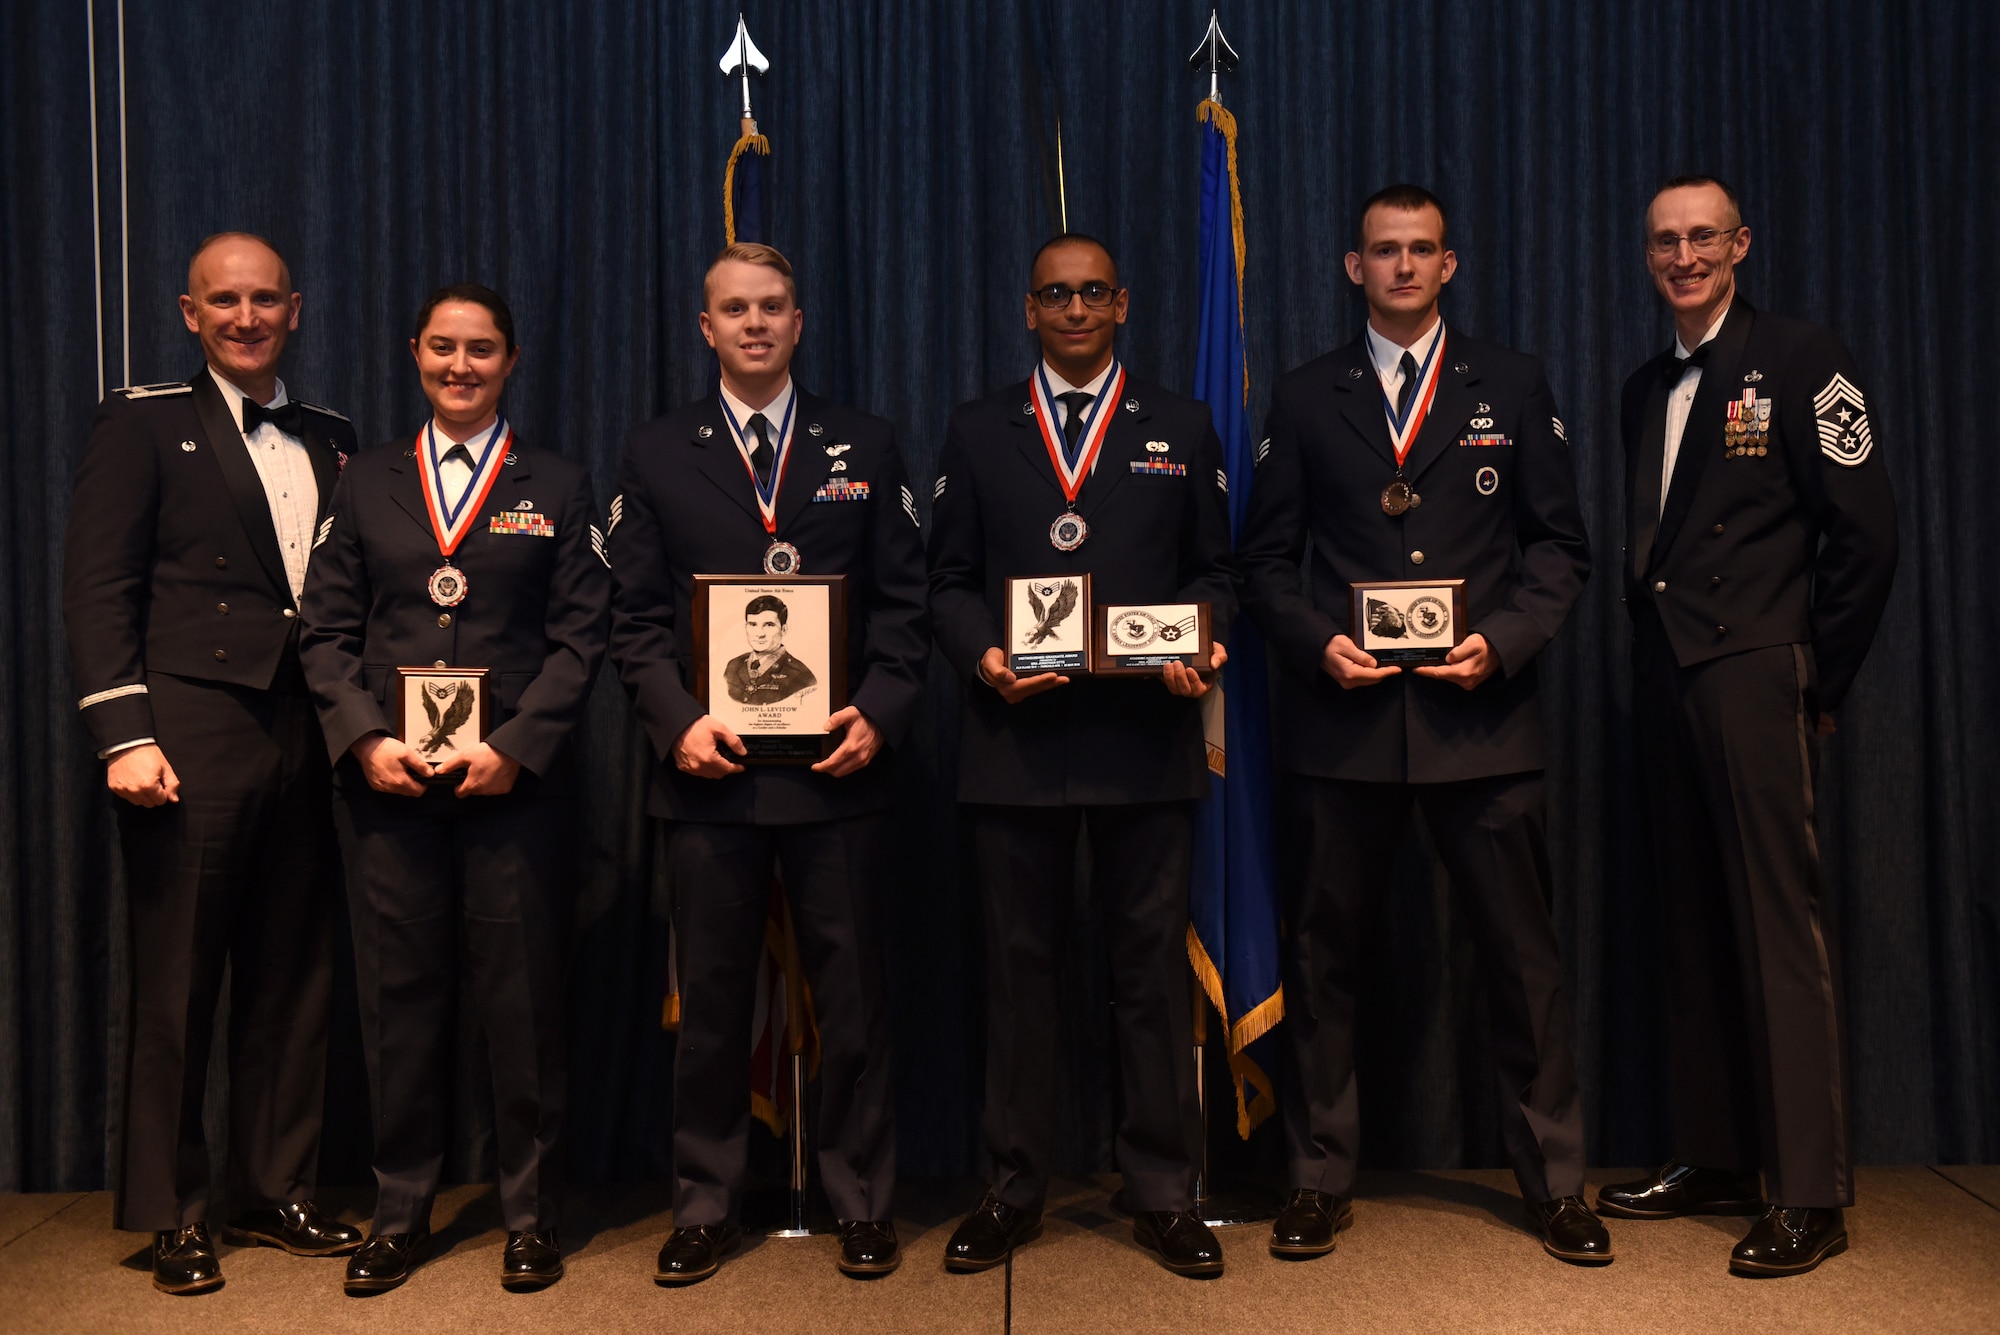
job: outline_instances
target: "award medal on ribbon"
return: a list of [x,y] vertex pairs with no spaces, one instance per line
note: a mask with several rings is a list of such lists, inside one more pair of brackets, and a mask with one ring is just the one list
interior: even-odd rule
[[1414,442],[1420,432],[1434,398],[1446,335],[1442,329],[1419,370],[1416,386],[1406,403],[1405,411],[1400,415],[1384,386],[1382,392],[1387,423],[1399,474],[1382,492],[1381,503],[1384,512],[1392,517],[1399,516],[1421,504],[1421,499],[1400,471]]
[[448,502],[436,454],[435,422],[428,422],[420,434],[414,450],[433,532],[445,561],[430,575],[427,586],[431,601],[442,607],[453,607],[464,601],[468,588],[467,576],[448,559],[475,525],[510,451],[511,431],[503,417],[496,420],[485,447],[474,466],[471,481],[455,506]]
[[777,540],[777,502],[785,471],[791,456],[790,445],[798,394],[794,390],[773,444],[774,455],[768,487],[759,482],[750,458],[754,445],[747,425],[737,421],[726,400],[721,400],[723,411],[736,440],[756,498],[761,520],[771,538],[762,562],[764,573],[779,576],[799,575],[802,570],[802,555],[794,545]]
[[1093,469],[1113,416],[1104,409],[1107,404],[1116,404],[1125,385],[1125,372],[1115,358],[1101,391],[1087,409],[1075,463],[1068,462],[1061,438],[1054,397],[1047,382],[1045,364],[1039,364],[1030,382],[1034,417],[1068,506],[1052,524],[1049,533],[1052,547],[1066,553],[1076,551],[1090,535],[1088,525],[1074,510],[1076,497]]

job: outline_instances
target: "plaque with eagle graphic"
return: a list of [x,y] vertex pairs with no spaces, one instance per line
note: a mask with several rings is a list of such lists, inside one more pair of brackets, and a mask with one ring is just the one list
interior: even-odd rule
[[[396,681],[395,708],[397,736],[435,769],[480,746],[490,729],[492,713],[487,668],[432,667],[398,667]],[[459,783],[461,774],[433,775],[433,782]]]
[[1090,672],[1092,665],[1090,628],[1092,609],[1091,578],[1088,572],[1064,575],[1011,578],[1006,581],[1006,649],[1008,670],[1025,677],[1050,672]]

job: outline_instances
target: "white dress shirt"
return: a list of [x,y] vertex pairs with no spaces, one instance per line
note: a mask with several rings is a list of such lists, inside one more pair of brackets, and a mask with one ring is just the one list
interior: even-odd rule
[[1390,404],[1395,404],[1405,378],[1400,361],[1405,351],[1412,355],[1420,372],[1437,341],[1443,334],[1444,323],[1440,318],[1407,349],[1379,333],[1370,324],[1366,329],[1367,346],[1379,380]]
[[[1669,394],[1666,411],[1665,435],[1660,494],[1663,513],[1680,445],[1702,375],[1702,367],[1689,366]],[[1697,345],[1704,346],[1716,338],[1727,316],[1729,308],[1726,304]],[[1675,346],[1675,357],[1684,359],[1691,354],[1677,335]]]
[[770,403],[761,408],[753,408],[736,397],[725,387],[719,386],[723,401],[734,418],[735,427],[742,433],[735,440],[746,464],[751,464],[751,456],[756,447],[756,435],[750,425],[750,416],[761,413],[769,423],[768,433],[774,454],[774,468],[777,453],[783,444],[779,433],[792,409],[795,392],[794,383],[787,377],[784,386]]
[[[434,419],[425,435],[427,447],[433,450],[432,460],[449,509],[456,512],[462,504],[471,485],[476,471],[475,466],[501,422],[497,415],[495,421],[463,442],[456,441]],[[465,444],[467,455],[450,455],[456,444]]]
[[[317,484],[306,445],[300,437],[283,431],[269,422],[260,422],[253,431],[243,433],[243,440],[262,483],[271,512],[294,604],[302,592],[319,500]],[[244,392],[219,374],[212,374],[235,423],[242,429]],[[289,402],[282,380],[277,382],[275,396],[265,407],[276,408]]]
[[[1059,396],[1072,392],[1082,392],[1091,395],[1091,401],[1084,406],[1085,415],[1098,406],[1097,400],[1102,395],[1116,358],[1086,384],[1073,385],[1061,376],[1056,369],[1045,361],[1041,365],[1041,371],[1046,376],[1048,390],[1058,416],[1057,427],[1061,429],[1067,428],[1070,408]],[[1090,470],[1094,476],[1097,461],[1093,458]]]

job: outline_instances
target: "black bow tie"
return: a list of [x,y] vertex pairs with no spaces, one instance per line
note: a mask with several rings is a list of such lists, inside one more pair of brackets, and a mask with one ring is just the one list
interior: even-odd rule
[[1671,357],[1663,367],[1663,378],[1670,388],[1677,385],[1688,369],[1701,369],[1708,360],[1713,343],[1704,343],[1686,357]]
[[242,402],[242,430],[246,436],[254,431],[262,422],[269,422],[285,433],[297,436],[301,433],[302,414],[298,403],[289,401],[276,407],[266,407],[246,398]]

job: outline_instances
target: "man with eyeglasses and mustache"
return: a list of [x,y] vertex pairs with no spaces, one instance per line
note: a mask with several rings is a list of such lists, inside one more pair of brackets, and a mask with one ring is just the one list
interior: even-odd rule
[[1629,517],[1624,596],[1635,625],[1633,711],[1663,912],[1676,1155],[1649,1178],[1601,1189],[1601,1212],[1641,1220],[1710,1213],[1762,1216],[1731,1254],[1731,1270],[1750,1275],[1802,1274],[1848,1246],[1841,1209],[1853,1201],[1837,950],[1823,917],[1813,788],[1818,738],[1830,734],[1881,618],[1895,569],[1897,540],[1892,496],[1853,359],[1831,331],[1753,309],[1737,292],[1733,273],[1751,246],[1734,191],[1711,176],[1681,176],[1663,185],[1647,210],[1645,257],[1676,324],[1677,343],[1631,375],[1621,405]]
[[944,1264],[956,1273],[990,1269],[1040,1232],[1055,1125],[1051,1046],[1059,1026],[1054,972],[1070,917],[1079,834],[1088,832],[1092,889],[1108,938],[1124,1099],[1115,1150],[1138,1242],[1179,1275],[1213,1275],[1224,1268],[1219,1244],[1191,1207],[1200,1115],[1191,1050],[1190,968],[1185,947],[1195,803],[1209,788],[1200,705],[1210,677],[1175,661],[1156,679],[1083,678],[1047,671],[1019,677],[1007,667],[1005,597],[1007,579],[1089,574],[1097,604],[1209,602],[1215,639],[1211,670],[1227,659],[1221,643],[1236,603],[1220,445],[1208,407],[1128,375],[1112,348],[1129,303],[1108,248],[1092,237],[1066,232],[1046,243],[1032,260],[1024,317],[1040,348],[1029,378],[955,410],[941,455],[930,554],[930,601],[938,646],[965,683],[958,788],[985,910],[989,1001],[985,1136],[992,1163],[990,1192],[948,1241]]

